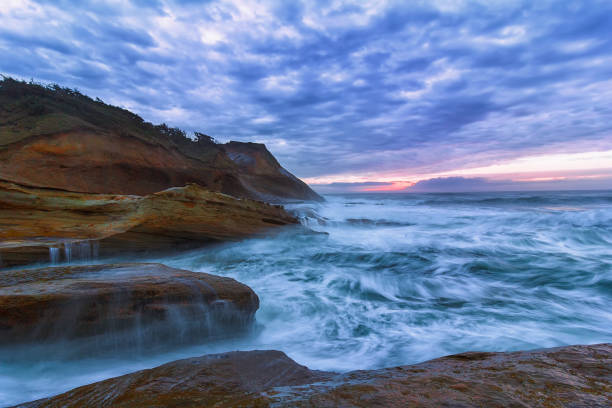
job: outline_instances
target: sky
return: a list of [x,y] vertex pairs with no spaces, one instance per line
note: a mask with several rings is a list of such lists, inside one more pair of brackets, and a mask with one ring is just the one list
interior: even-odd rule
[[238,140],[265,143],[282,165],[322,193],[372,191],[454,191],[612,188],[612,1],[499,1],[432,0],[428,1],[226,1],[120,0],[98,1],[3,0],[0,9],[0,73],[18,78],[58,83],[131,110],[154,123],[165,123],[191,131],[202,131],[221,141]]

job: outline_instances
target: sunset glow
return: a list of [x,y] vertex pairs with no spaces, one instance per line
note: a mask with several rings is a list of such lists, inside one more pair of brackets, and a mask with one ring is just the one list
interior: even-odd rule
[[221,142],[239,140],[263,143],[287,170],[324,192],[359,191],[402,191],[421,181],[438,178],[481,178],[503,183],[509,188],[586,188],[611,188],[612,138],[610,127],[612,112],[612,61],[611,2],[599,2],[591,8],[587,2],[489,2],[485,1],[377,2],[261,2],[253,0],[226,0],[201,3],[166,0],[151,2],[100,2],[93,15],[86,3],[70,4],[26,0],[9,2],[1,8],[0,71],[6,75],[50,83],[56,82],[132,111],[153,123],[166,123],[190,133],[204,132]]
[[368,192],[372,192],[381,191],[379,192],[388,191],[399,191],[404,190],[415,184],[413,182],[399,181],[393,181],[388,185],[372,187],[368,187],[361,189],[361,191]]
[[436,178],[458,177],[484,177],[493,181],[500,180],[516,183],[536,183],[558,181],[600,180],[612,180],[612,150],[605,151],[526,156],[488,166],[460,169],[445,172],[413,175],[409,174],[402,176],[397,171],[387,174],[374,175],[370,174],[362,176],[357,175],[316,178],[306,180],[314,185],[338,183],[347,184],[378,183],[377,185],[368,185],[361,187],[356,187],[354,191],[371,192],[394,192],[408,190],[417,182]]
[[379,407],[505,406],[608,407],[612,379],[612,0],[0,0],[0,291],[0,405],[26,407],[304,406]]

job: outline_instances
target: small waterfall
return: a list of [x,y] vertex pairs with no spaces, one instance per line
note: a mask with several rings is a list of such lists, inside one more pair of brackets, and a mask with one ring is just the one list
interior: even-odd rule
[[60,260],[60,248],[50,247],[49,246],[49,251],[50,263],[53,264],[58,264]]
[[65,242],[64,245],[65,262],[70,263],[72,260],[72,243],[70,242]]
[[[83,240],[85,241],[65,241],[63,244],[63,262],[70,263],[73,261],[83,261],[87,262],[98,258],[99,254],[99,242],[97,241]],[[59,264],[62,260],[62,247],[49,247],[49,259],[51,264]]]
[[72,255],[75,260],[86,261],[90,261],[92,256],[92,249],[90,241],[81,241],[73,243],[72,248]]
[[89,241],[91,245],[91,251],[93,259],[97,259],[99,256],[99,241],[95,240],[97,241]]

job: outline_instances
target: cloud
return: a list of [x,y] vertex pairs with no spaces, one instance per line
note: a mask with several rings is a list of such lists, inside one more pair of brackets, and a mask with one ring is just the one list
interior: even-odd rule
[[444,177],[441,177],[420,181],[406,190],[413,192],[463,192],[484,191],[503,190],[511,188],[513,184],[511,181],[491,181],[485,178]]
[[479,192],[502,191],[529,191],[562,190],[588,190],[609,189],[612,185],[612,175],[608,174],[597,177],[592,177],[580,179],[571,179],[562,177],[554,178],[546,178],[522,181],[504,180],[496,180],[480,177],[469,178],[467,177],[441,177],[420,181],[405,190],[409,192],[420,193],[430,193],[443,192],[447,193],[460,192]]
[[599,174],[581,175],[574,177],[538,177],[517,180],[507,179],[495,179],[484,177],[464,177],[460,176],[442,177],[437,177],[421,180],[415,183],[405,181],[339,182],[316,184],[310,184],[314,189],[323,194],[394,192],[399,193],[456,193],[479,192],[510,191],[585,190],[606,190],[612,188],[612,171],[608,170]]
[[300,177],[316,178],[352,176],[373,179],[385,172],[410,179],[470,167],[481,167],[524,156],[612,149],[612,3],[605,1],[490,2],[486,1],[385,2],[339,1],[328,2],[231,0],[202,2],[173,0],[80,2],[23,0],[7,2],[0,11],[0,72],[27,79],[56,82],[135,111],[149,121],[164,122],[192,131],[198,129],[223,141],[231,139],[266,142],[283,165]]

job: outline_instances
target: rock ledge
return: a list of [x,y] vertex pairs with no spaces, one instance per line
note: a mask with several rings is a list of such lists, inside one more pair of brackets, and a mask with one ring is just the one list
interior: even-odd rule
[[53,343],[79,340],[73,348],[67,345],[58,348],[68,353],[80,351],[96,352],[108,349],[119,351],[201,341],[208,338],[230,335],[249,328],[259,304],[258,296],[247,286],[229,278],[171,268],[160,264],[125,263],[121,264],[55,267],[38,269],[5,271],[0,274],[0,345],[5,349],[18,345],[22,347],[35,343],[52,347]]
[[176,361],[151,369],[141,371],[78,388],[58,396],[23,404],[22,407],[73,407],[86,406],[109,407],[308,407],[590,407],[609,408],[612,397],[612,343],[586,346],[573,346],[521,352],[501,353],[472,352],[448,356],[419,364],[378,370],[358,371],[342,374],[312,371],[294,362],[283,353],[275,351],[232,352]]

